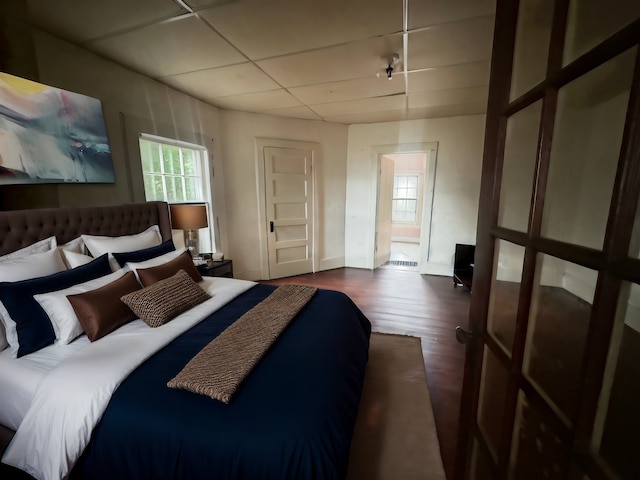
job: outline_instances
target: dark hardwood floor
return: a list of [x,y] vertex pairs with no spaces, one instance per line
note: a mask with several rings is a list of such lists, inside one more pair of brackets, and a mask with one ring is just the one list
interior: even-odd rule
[[451,277],[421,275],[415,271],[387,268],[372,270],[342,268],[317,273],[279,279],[265,282],[274,284],[295,283],[342,291],[349,295],[370,320],[374,331],[420,336],[428,382],[445,471],[448,479],[452,479],[453,475],[457,437],[458,418],[464,363],[465,348],[455,341],[455,325],[467,326],[471,293],[463,287],[454,287]]

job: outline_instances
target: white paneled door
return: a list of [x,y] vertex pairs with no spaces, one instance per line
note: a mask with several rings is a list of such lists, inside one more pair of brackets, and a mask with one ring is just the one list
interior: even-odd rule
[[393,196],[394,180],[394,170],[395,166],[394,161],[387,157],[381,155],[378,184],[378,191],[377,214],[374,268],[378,268],[389,260],[391,251]]
[[265,175],[265,200],[267,219],[267,231],[269,278],[272,279],[313,272],[313,175],[312,170],[313,150],[290,148],[264,147]]

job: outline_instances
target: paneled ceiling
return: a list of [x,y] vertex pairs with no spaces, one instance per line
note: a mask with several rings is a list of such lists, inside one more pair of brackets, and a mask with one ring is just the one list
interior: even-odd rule
[[[487,100],[495,0],[134,0],[28,0],[31,21],[37,27],[220,108],[348,124],[391,121],[485,113]],[[385,71],[393,54],[399,56],[390,80]]]

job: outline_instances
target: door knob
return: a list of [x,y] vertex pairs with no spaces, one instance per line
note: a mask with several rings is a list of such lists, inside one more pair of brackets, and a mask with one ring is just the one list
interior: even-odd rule
[[457,341],[461,344],[466,344],[468,343],[475,338],[476,338],[476,334],[472,331],[467,331],[460,326],[457,326],[455,330],[456,337]]
[[274,222],[272,221],[270,221],[270,232],[273,233],[274,231]]

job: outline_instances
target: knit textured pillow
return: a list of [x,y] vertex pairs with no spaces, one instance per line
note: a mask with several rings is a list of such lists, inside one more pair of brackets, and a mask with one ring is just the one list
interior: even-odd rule
[[174,275],[149,286],[123,296],[120,299],[141,319],[151,327],[159,327],[171,320],[181,313],[211,298],[184,270],[180,270]]

